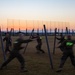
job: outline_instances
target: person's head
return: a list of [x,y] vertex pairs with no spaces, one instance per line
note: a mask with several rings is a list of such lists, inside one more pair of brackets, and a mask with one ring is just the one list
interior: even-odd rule
[[60,34],[61,38],[63,35],[61,32]]
[[39,33],[37,33],[36,36],[39,37]]
[[9,33],[6,33],[5,36],[8,37],[10,36]]
[[19,37],[20,39],[24,39],[24,34],[23,33],[19,33]]
[[71,35],[67,35],[67,39],[70,40],[71,40]]
[[39,36],[39,33],[37,33],[37,36]]

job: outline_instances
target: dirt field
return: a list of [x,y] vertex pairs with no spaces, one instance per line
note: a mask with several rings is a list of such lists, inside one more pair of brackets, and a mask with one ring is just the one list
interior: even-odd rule
[[[34,41],[28,44],[28,46],[25,54],[23,54],[24,57],[26,62],[26,66],[28,70],[28,72],[22,73],[20,71],[20,65],[17,59],[15,59],[7,65],[7,69],[6,67],[5,69],[0,71],[0,75],[75,75],[75,69],[72,65],[70,59],[67,60],[63,68],[63,71],[60,73],[59,74],[55,72],[58,68],[60,61],[61,55],[62,57],[62,52],[57,48],[56,49],[55,55],[52,54],[53,50],[53,44],[54,38],[55,37],[51,36],[48,37],[49,43],[50,48],[53,61],[53,64],[54,68],[52,71],[50,64],[48,53],[47,47],[44,35],[42,38],[43,43],[42,48],[45,52],[45,54],[40,54],[42,53],[38,54],[36,52],[36,48],[35,48],[37,44],[37,43],[38,42]],[[4,60],[3,61],[3,56],[1,48],[1,43],[0,46],[0,66]],[[18,37],[12,37],[13,41]],[[7,54],[7,59],[9,55],[10,54]],[[75,52],[75,46],[74,48],[74,54]],[[23,53],[23,50],[21,50],[21,53]],[[57,47],[57,43],[56,42],[56,47]],[[24,37],[27,38],[29,37]],[[23,46],[25,45],[24,43]],[[74,37],[73,38],[74,40]]]

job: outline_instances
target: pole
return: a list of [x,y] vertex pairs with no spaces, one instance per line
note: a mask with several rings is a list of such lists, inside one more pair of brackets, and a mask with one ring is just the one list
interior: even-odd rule
[[66,36],[68,33],[68,27],[66,27]]
[[[24,50],[23,55],[25,53],[28,45],[28,43],[27,43]],[[29,38],[30,39],[34,31],[34,29],[33,29]]]
[[50,36],[51,34],[51,20],[50,22]]
[[4,48],[2,36],[1,27],[0,28],[0,37],[2,49],[4,60],[5,62],[6,58],[6,54],[5,56]]
[[14,37],[14,18],[12,21],[13,24],[12,33]]
[[57,28],[55,28],[55,30],[54,41],[53,53],[54,55],[55,53],[55,48],[56,40],[56,36]]
[[8,31],[8,18],[7,20],[7,33]]
[[19,22],[19,34],[21,32],[20,25],[20,19]]
[[53,69],[53,64],[51,55],[49,45],[47,35],[46,28],[44,24],[44,26],[45,36],[47,45],[49,58],[50,60],[51,69]]
[[38,32],[36,33],[39,33],[39,21],[37,21],[38,25]]
[[27,35],[27,30],[28,32],[27,27],[27,19],[26,22],[26,37]]

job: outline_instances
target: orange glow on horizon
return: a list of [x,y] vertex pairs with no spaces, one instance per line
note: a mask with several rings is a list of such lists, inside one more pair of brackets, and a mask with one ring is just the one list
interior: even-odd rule
[[9,19],[5,20],[1,20],[0,22],[2,29],[2,30],[6,30],[7,27],[9,31],[10,30],[12,29],[10,28],[14,28],[14,30],[19,30],[20,27],[20,30],[26,30],[27,27],[27,30],[32,30],[34,28],[36,31],[37,29],[42,30],[43,28],[44,23],[45,24],[47,29],[50,30],[50,29],[54,30],[56,28],[61,29],[65,29],[67,26],[69,29],[73,29],[72,25],[71,27],[69,23],[70,22],[60,22],[50,21],[46,21],[32,20],[16,20],[12,19]]

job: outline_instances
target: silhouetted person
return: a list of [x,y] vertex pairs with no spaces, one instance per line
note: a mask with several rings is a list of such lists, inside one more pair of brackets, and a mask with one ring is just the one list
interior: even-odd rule
[[61,46],[63,46],[63,54],[61,58],[61,63],[60,61],[59,69],[55,72],[61,72],[65,62],[66,61],[68,57],[70,57],[72,65],[75,67],[75,59],[73,51],[73,47],[75,43],[75,40],[72,40],[70,35],[68,35],[66,40],[61,43]]
[[37,42],[37,47],[36,45],[37,53],[43,52],[41,53],[45,53],[44,50],[41,49],[42,45],[42,36],[41,38],[38,32],[36,36],[31,36],[34,38],[36,38]]
[[3,41],[7,42],[6,43],[5,50],[5,55],[6,53],[11,51],[10,48],[12,45],[12,40],[9,34],[10,33],[6,33],[5,38],[4,36]]
[[17,58],[21,65],[21,72],[27,72],[27,70],[25,66],[25,62],[23,57],[20,53],[20,50],[24,48],[25,47],[21,47],[22,44],[25,43],[27,43],[33,41],[29,39],[25,40],[23,39],[24,35],[20,33],[19,38],[16,40],[15,41],[13,44],[13,48],[10,54],[10,55],[6,61],[1,65],[0,69],[1,71],[4,67],[5,66],[15,58]]
[[57,40],[59,40],[58,44],[60,44],[58,47],[58,49],[59,47],[62,52],[63,50],[63,46],[61,44],[64,40],[66,40],[64,35],[61,33],[60,34],[60,38],[56,37]]

